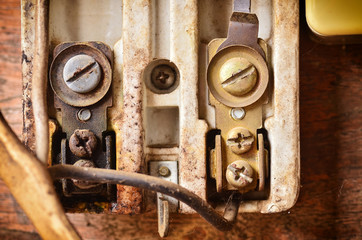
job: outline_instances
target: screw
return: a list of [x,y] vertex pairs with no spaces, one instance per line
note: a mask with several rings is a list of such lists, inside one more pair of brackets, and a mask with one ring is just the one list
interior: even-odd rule
[[90,158],[95,150],[97,143],[97,139],[93,132],[87,129],[76,129],[72,135],[69,140],[69,147],[72,153],[77,156],[80,157]]
[[158,171],[158,173],[161,175],[159,176],[166,177],[170,176],[171,173],[169,168],[165,166],[161,166]]
[[230,184],[234,187],[239,189],[247,186],[253,182],[253,172],[254,172],[252,168],[247,162],[242,160],[238,160],[230,164],[227,168],[226,174],[226,178],[229,184]]
[[173,86],[176,80],[176,74],[172,67],[167,65],[158,65],[160,66],[156,66],[152,71],[151,76],[151,81],[152,83],[157,89],[162,90],[166,90]]
[[88,121],[91,117],[92,115],[90,110],[86,108],[82,108],[84,109],[80,109],[77,114],[78,120],[80,121],[84,121],[82,122]]
[[244,95],[252,90],[256,83],[257,79],[257,71],[254,65],[244,58],[234,58],[230,59],[224,63],[220,70],[220,78],[221,84],[224,89],[225,90],[232,95],[236,96],[240,96]]
[[254,141],[254,137],[250,132],[250,131],[244,128],[240,127],[232,129],[229,133],[228,138],[226,144],[230,147],[231,151],[236,154],[241,154],[246,152],[250,150]]
[[[100,184],[99,183],[91,182],[82,180],[72,179],[74,185],[81,189],[88,189],[96,186]],[[83,167],[94,168],[95,166],[93,162],[88,160],[84,160],[82,159],[80,160],[79,160],[75,163],[72,165],[79,167]]]
[[235,120],[240,120],[244,118],[245,116],[245,110],[242,108],[233,108],[230,113],[231,117]]
[[65,65],[63,71],[63,78],[67,86],[73,91],[77,93],[87,93],[91,91],[96,88],[99,83],[101,79],[101,70],[99,65],[93,57],[83,54],[80,55],[77,55],[69,59]]

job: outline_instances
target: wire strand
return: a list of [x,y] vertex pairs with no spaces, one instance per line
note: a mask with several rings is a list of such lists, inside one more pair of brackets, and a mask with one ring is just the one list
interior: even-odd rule
[[38,159],[46,165],[48,160],[49,135],[49,131],[47,107],[47,84],[48,62],[49,53],[48,44],[49,37],[48,33],[49,7],[49,0],[37,0],[36,7],[36,17],[35,38],[34,43],[35,47],[34,52],[32,82],[32,98],[35,128],[36,154]]

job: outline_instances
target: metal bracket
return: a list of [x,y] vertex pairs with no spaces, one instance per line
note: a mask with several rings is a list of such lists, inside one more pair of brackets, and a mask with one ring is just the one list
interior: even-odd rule
[[[254,49],[265,59],[265,54],[264,52],[258,43],[258,39],[259,23],[257,16],[248,12],[250,12],[250,0],[234,0],[233,10],[234,10],[230,19],[227,38],[219,47],[217,51],[218,52],[228,46],[239,45],[248,46]],[[240,12],[244,10],[246,12]]]
[[[258,38],[259,22],[256,15],[250,13],[250,0],[235,0],[229,26],[227,39],[216,39],[210,42],[208,50],[209,62],[207,73],[207,78],[209,90],[209,102],[215,107],[216,121],[216,128],[221,130],[221,135],[215,137],[215,148],[211,154],[212,177],[216,178],[216,190],[219,194],[224,188],[228,190],[237,190],[241,193],[265,190],[266,166],[266,152],[264,148],[264,139],[262,134],[258,134],[258,129],[263,128],[263,106],[269,99],[265,92],[269,81],[269,72],[266,60],[267,50],[265,42]],[[234,114],[240,110],[240,118]],[[227,184],[223,182],[226,176]],[[255,138],[258,142],[254,143]]]
[[[115,167],[112,159],[114,155],[114,140],[112,134],[108,130],[107,108],[112,106],[112,96],[111,91],[109,91],[112,79],[112,51],[110,47],[100,42],[66,42],[55,47],[53,54],[54,58],[50,70],[50,81],[54,94],[54,105],[57,111],[53,116],[59,124],[61,134],[53,133],[51,146],[59,144],[57,152],[52,154],[55,158],[59,153],[60,158],[54,159],[52,164],[78,164],[79,166],[96,167],[108,169]],[[83,195],[87,194],[101,196],[105,197],[105,201],[111,199],[112,195],[112,187],[108,184],[98,185],[90,184],[87,187],[87,182],[76,184],[70,180],[62,180],[62,191],[65,197],[70,197],[77,195]],[[90,78],[96,74],[100,81],[95,84],[95,87],[86,92],[79,93],[67,85],[74,83],[87,88]],[[71,65],[72,59],[79,57],[78,61],[68,68],[70,70],[66,71],[67,65]],[[87,62],[86,59],[93,59],[92,62]],[[67,82],[68,77],[72,82]]]
[[[166,237],[168,233],[169,225],[169,212],[177,212],[179,201],[174,198],[158,193],[157,194],[157,201],[158,223],[158,231],[161,237]],[[150,175],[162,178],[162,179],[170,181],[177,184],[178,182],[178,161],[149,161],[150,171]]]

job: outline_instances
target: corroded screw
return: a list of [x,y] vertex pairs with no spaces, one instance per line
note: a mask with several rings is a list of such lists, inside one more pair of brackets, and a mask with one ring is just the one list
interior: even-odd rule
[[151,81],[154,86],[158,89],[162,90],[166,90],[173,86],[175,83],[176,79],[176,75],[175,71],[170,67],[172,66],[164,65],[158,65],[160,66],[156,66],[152,71],[151,76]]
[[101,70],[100,66],[94,58],[90,56],[84,54],[80,54],[73,57],[68,60],[64,67],[63,72],[63,78],[67,86],[73,91],[79,93],[87,93],[91,91],[96,88],[99,83],[101,79]]
[[[81,189],[88,189],[96,186],[100,184],[96,182],[91,182],[82,180],[72,179],[74,185]],[[78,160],[75,164],[74,162],[74,166],[81,167],[83,167],[94,168],[95,166],[93,162],[88,160]]]
[[69,147],[72,153],[77,156],[83,158],[90,158],[95,150],[97,145],[97,139],[93,132],[87,129],[76,129],[72,135],[69,140]]
[[226,144],[230,147],[231,151],[236,154],[241,154],[246,152],[250,150],[254,141],[254,137],[250,132],[250,131],[246,129],[241,127],[238,127],[233,129],[229,132]]
[[252,168],[247,162],[242,160],[238,160],[228,165],[226,173],[226,178],[229,184],[230,184],[234,187],[240,189],[245,187],[249,185],[254,181],[253,176],[254,172]]
[[170,176],[171,173],[169,168],[165,166],[161,166],[158,170],[159,175],[163,177],[166,177]]
[[244,95],[254,88],[257,80],[257,71],[254,65],[244,58],[232,58],[224,63],[220,70],[220,79],[222,87],[230,94],[236,96],[240,96]]

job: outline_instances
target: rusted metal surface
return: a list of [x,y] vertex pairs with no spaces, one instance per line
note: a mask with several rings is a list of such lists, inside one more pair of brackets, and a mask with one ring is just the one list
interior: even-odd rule
[[[151,31],[150,27],[151,19],[151,0],[136,0],[138,1],[125,0],[123,3],[123,45],[122,50],[123,62],[122,85],[123,97],[122,101],[123,115],[116,118],[121,118],[121,123],[118,130],[115,131],[119,133],[116,145],[117,163],[117,169],[132,172],[142,172],[143,159],[144,155],[143,151],[144,137],[142,109],[143,93],[142,71],[147,65],[151,59]],[[142,190],[132,187],[122,186],[118,186],[117,200],[117,204],[111,211],[126,214],[136,214],[141,212],[142,194]]]
[[76,129],[72,135],[69,140],[69,147],[72,153],[78,157],[83,158],[91,158],[96,148],[97,144],[97,139],[93,132],[88,129]]
[[33,60],[34,52],[34,48],[33,41],[34,43],[35,21],[35,0],[22,0],[21,3],[22,12],[21,10],[21,37],[22,59],[22,64],[23,96],[23,124],[22,137],[23,142],[28,149],[35,151],[35,128],[34,121],[33,106],[31,97],[32,87]]
[[[50,108],[52,117],[56,119],[61,127],[56,137],[53,137],[53,145],[59,144],[58,148],[54,148],[54,156],[52,164],[63,164],[86,165],[89,160],[94,167],[103,168],[115,168],[113,156],[113,143],[111,134],[108,130],[108,125],[107,110],[112,104],[112,95],[109,90],[112,78],[111,66],[113,58],[111,49],[105,44],[98,42],[69,42],[57,46],[54,50],[54,59],[51,66],[51,81],[54,92],[53,104]],[[71,58],[80,54],[90,56],[100,65],[100,82],[95,89],[89,92],[80,94],[71,90],[63,79],[69,77],[64,75],[63,70]],[[94,201],[90,200],[86,208],[79,207],[85,200],[77,197],[87,194],[98,196],[97,202],[114,200],[112,196],[115,194],[110,185],[100,184],[81,183],[68,180],[61,180],[62,192],[65,197],[62,202],[68,211],[93,211]],[[91,73],[95,69],[85,69],[90,71],[84,74]],[[104,207],[102,211],[109,211],[108,207]],[[83,97],[78,99],[77,94]]]
[[[69,44],[55,48],[54,53],[54,59],[50,68],[50,81],[52,88],[57,96],[63,101],[71,106],[80,107],[88,106],[96,103],[102,99],[105,96],[109,89],[112,81],[112,71],[111,64],[106,54],[107,53],[111,52],[110,48],[104,47],[100,49],[96,48],[102,44],[98,43],[91,44],[87,43],[74,43],[69,46]],[[94,90],[84,93],[75,92],[67,86],[67,83],[63,79],[63,70],[67,62],[74,57],[81,54],[83,54],[92,57],[101,66],[102,76],[99,84]],[[100,50],[105,50],[105,53],[104,53]],[[91,74],[91,70],[88,74]]]
[[[87,189],[92,188],[100,184],[98,183],[94,183],[87,181],[80,180],[74,179],[72,179],[73,184],[77,187],[81,189]],[[81,167],[94,168],[95,166],[93,162],[88,160],[79,160],[73,165],[76,166]]]
[[[106,110],[111,104],[110,94],[107,94],[104,99],[96,104],[89,107],[93,114],[93,117],[87,121],[79,121],[76,116],[80,108],[73,107],[65,104],[55,96],[55,104],[56,108],[60,109],[61,114],[59,119],[57,119],[62,125],[62,130],[66,137],[61,140],[61,156],[60,163],[58,159],[53,160],[53,164],[74,164],[78,161],[84,158],[91,160],[98,168],[111,168],[112,164],[111,152],[113,148],[107,140],[109,136],[103,136],[103,134],[107,129],[107,123]],[[91,189],[82,190],[73,187],[70,181],[64,180],[63,183],[63,192],[65,196],[72,197],[77,194],[95,193],[100,195],[101,199],[105,199],[102,197],[108,197],[110,193],[106,187],[102,185]],[[74,207],[77,208],[73,203],[64,203],[68,210],[75,211]],[[78,133],[78,140],[84,146],[78,145],[75,136],[71,137],[75,132]],[[106,147],[104,152],[102,147],[104,143]],[[92,135],[89,131],[93,131]],[[84,138],[82,142],[80,138]],[[92,141],[87,144],[87,141]],[[90,148],[87,151],[86,148]],[[69,151],[71,148],[73,151]]]
[[[104,212],[109,213],[110,209],[110,203],[114,201],[115,190],[113,186],[109,184],[100,184],[99,182],[79,181],[63,179],[61,181],[62,194],[68,199],[63,199],[62,203],[68,212],[98,212],[96,213]],[[113,140],[111,136],[106,136],[104,140],[105,142],[105,151],[103,154],[98,148],[95,157],[88,159],[76,158],[68,152],[67,138],[62,138],[61,143],[60,162],[57,164],[71,164],[82,167],[95,167],[109,169],[113,166],[113,156],[112,152],[114,147],[113,144]],[[77,198],[82,195],[85,195],[89,197],[89,201],[83,198]],[[93,195],[97,195],[96,199],[91,199]],[[96,207],[102,204],[102,208]]]
[[[200,53],[198,33],[205,31],[199,29],[198,20],[202,23],[203,28],[213,24],[197,18],[205,12],[198,12],[197,0],[170,2],[169,13],[169,36],[161,36],[169,40],[169,46],[165,46],[164,50],[157,50],[153,53],[152,46],[160,37],[154,38],[153,34],[151,9],[152,1],[140,1],[124,1],[123,12],[123,38],[114,45],[115,65],[113,69],[113,77],[114,81],[111,87],[113,92],[113,107],[107,111],[109,116],[107,129],[116,131],[116,146],[117,169],[139,172],[143,170],[144,162],[154,158],[179,161],[180,173],[180,184],[205,198],[206,180],[206,162],[205,133],[209,130],[205,120],[199,120],[198,102],[203,93],[197,94],[197,83],[203,79],[202,65],[199,69],[198,64],[204,65],[203,59],[199,62]],[[179,107],[180,121],[180,138],[179,147],[160,149],[144,147],[143,141],[145,128],[142,111],[149,106],[158,106],[162,107],[170,105]],[[178,87],[171,93],[150,97],[148,89],[144,88],[141,75],[143,68],[155,57],[169,58],[179,69],[181,79]],[[276,29],[271,36],[266,29],[260,34],[268,36],[267,41],[273,52],[283,44],[290,46],[291,41],[298,45],[293,36],[289,42],[276,41],[280,32],[288,39],[286,32],[279,27],[296,28],[294,19],[298,16],[295,3],[285,3],[281,1],[275,1],[272,5],[279,9],[272,13],[274,26]],[[120,213],[139,213],[142,205],[142,192],[134,188],[118,186],[118,203],[112,205],[112,211]],[[209,41],[206,37],[214,36],[225,37],[223,27],[227,28],[228,16],[228,11],[218,3],[223,11],[210,11],[219,16],[211,18],[224,23],[217,23],[217,28],[203,35],[201,45]],[[31,102],[27,99],[24,103],[24,110],[30,118],[25,117],[24,132],[28,136],[23,139],[31,146],[31,135],[34,131],[30,114]],[[262,204],[258,202],[249,201],[242,203],[241,211],[260,211]],[[274,116],[274,106],[280,107],[280,103],[274,105],[276,98],[272,95],[272,102],[265,106],[266,111],[262,113],[267,117]],[[287,55],[290,62],[298,58],[291,59],[297,52],[284,51],[284,55],[279,55],[277,60],[273,54],[273,66]],[[24,56],[23,72],[29,71],[33,50],[28,50],[29,55]],[[260,15],[261,4],[254,1],[252,8]],[[23,49],[31,49],[34,41],[28,39],[27,44]],[[27,34],[33,39],[31,29],[34,25],[27,25]],[[192,212],[186,207],[181,205],[181,212],[186,213]],[[287,82],[295,81],[296,75],[291,74]],[[292,13],[284,12],[284,6],[292,8]],[[24,83],[27,89],[31,90],[31,81]],[[225,116],[230,116],[230,109],[223,109]],[[232,19],[237,20],[244,17],[235,14]],[[287,118],[294,130],[293,119]],[[31,10],[33,6],[28,4],[29,14],[33,14]],[[52,46],[60,39],[51,39]],[[246,117],[250,115],[251,109],[246,109]],[[26,21],[31,22],[31,15],[27,15]],[[56,117],[52,111],[51,116],[62,119],[61,115]],[[289,69],[289,65],[284,65],[283,69]],[[79,112],[67,112],[73,115]],[[94,112],[89,121],[93,121]],[[293,193],[279,196],[291,196]],[[224,6],[232,6],[229,2]],[[283,97],[281,101],[290,99]],[[284,25],[278,25],[280,20]],[[279,116],[277,121],[283,121]],[[292,153],[297,148],[291,148]],[[28,98],[24,89],[25,94],[24,98]],[[226,142],[222,140],[224,147]],[[283,183],[280,178],[279,184]],[[198,5],[204,6],[202,2]],[[289,33],[294,34],[295,30]]]

